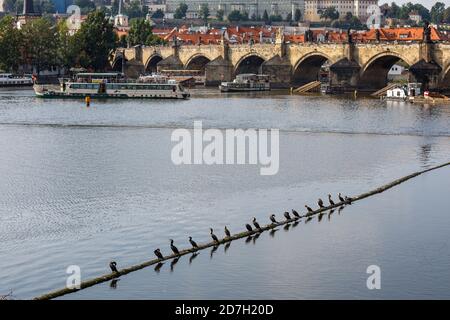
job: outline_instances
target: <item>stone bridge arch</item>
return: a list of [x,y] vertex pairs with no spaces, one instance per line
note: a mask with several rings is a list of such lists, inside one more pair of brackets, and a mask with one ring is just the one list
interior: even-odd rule
[[302,85],[314,81],[318,80],[320,70],[323,65],[326,61],[333,62],[330,56],[322,52],[318,51],[313,51],[301,57],[295,64],[293,68],[292,80],[293,84],[298,85]]
[[440,86],[447,90],[444,91],[449,92],[450,92],[450,62],[448,62],[446,67],[443,68],[441,79],[440,80],[441,84],[442,85]]
[[[120,54],[116,54],[113,59],[112,63],[111,64],[112,70],[115,71],[121,72],[122,70],[122,66],[124,62],[124,57]],[[126,62],[126,59],[125,60]]]
[[163,58],[159,53],[154,53],[153,55],[148,58],[144,65],[145,67],[145,72],[148,73],[153,73],[157,72],[157,64],[164,59]]
[[210,62],[211,62],[211,59],[206,56],[205,54],[201,53],[196,53],[187,60],[185,64],[185,69],[192,70],[200,70],[203,72],[205,72],[206,65]]
[[263,56],[255,52],[251,52],[243,56],[238,60],[234,66],[233,70],[233,74],[235,75],[245,73],[261,73],[261,69],[263,64],[266,60]]
[[364,88],[370,90],[375,90],[380,89],[386,86],[388,82],[388,73],[392,66],[400,61],[402,61],[410,67],[417,61],[412,61],[405,57],[405,55],[392,51],[385,51],[370,57],[366,63],[361,67],[359,79],[359,87]]

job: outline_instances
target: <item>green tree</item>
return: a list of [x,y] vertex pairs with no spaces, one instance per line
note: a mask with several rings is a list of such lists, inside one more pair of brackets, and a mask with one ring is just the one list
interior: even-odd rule
[[210,12],[209,7],[207,3],[204,3],[200,5],[199,13],[202,19],[204,20],[205,24],[207,23]]
[[285,21],[290,22],[293,20],[292,13],[291,12],[287,14]]
[[431,22],[438,24],[439,23],[442,21],[445,9],[445,4],[441,2],[436,2],[431,9],[430,14],[431,18]]
[[58,64],[69,69],[73,64],[75,60],[76,52],[74,49],[75,47],[73,41],[73,37],[69,33],[69,28],[66,20],[65,20],[58,23],[57,27],[57,49],[56,51]]
[[283,20],[281,15],[277,14],[278,15],[271,15],[269,18],[270,21],[275,22],[279,22]]
[[392,2],[390,7],[389,8],[387,15],[388,18],[394,18],[398,19],[400,14],[400,7],[394,2]]
[[301,19],[302,15],[301,10],[297,8],[294,13],[294,21],[299,22]]
[[234,11],[231,11],[227,18],[229,20],[227,21],[234,22],[240,21],[242,20],[242,16],[240,12],[241,11],[236,10],[232,10]]
[[96,7],[93,1],[89,0],[75,0],[73,4],[79,6],[81,10],[81,14],[86,14],[95,10]]
[[77,64],[86,68],[91,68],[95,70],[104,70],[109,63],[110,55],[116,47],[117,37],[112,25],[106,17],[105,14],[99,11],[96,11],[89,14],[86,20],[82,23],[79,31],[74,36],[75,51],[77,52]]
[[450,23],[450,7],[447,7],[444,12],[443,15],[443,19],[441,20],[445,23]]
[[268,23],[270,21],[269,16],[266,9],[265,11],[264,9],[263,17],[262,15],[262,20],[266,23]]
[[326,20],[335,20],[339,18],[339,13],[335,7],[331,6],[322,11],[321,15],[320,13],[320,18]]
[[21,54],[21,44],[22,40],[20,31],[14,26],[14,18],[11,16],[4,16],[0,21],[0,57],[2,57],[0,60],[0,69],[7,71],[13,71],[17,70],[20,62]]
[[21,28],[23,41],[22,52],[26,63],[36,68],[37,74],[42,70],[58,64],[57,53],[58,39],[56,29],[49,20],[42,18],[38,18],[28,22]]
[[127,40],[129,44],[133,46],[136,45],[151,45],[162,44],[163,40],[157,36],[152,33],[152,28],[149,22],[144,19],[133,19],[131,22]]
[[186,13],[188,9],[188,5],[187,4],[183,2],[184,3],[180,3],[178,8],[176,10],[174,14],[174,18],[177,19],[182,19],[186,17]]
[[141,2],[138,0],[134,0],[132,1],[131,1],[130,5],[125,8],[124,12],[128,15],[129,19],[145,17],[145,13],[143,10],[141,6]]
[[223,21],[224,15],[224,10],[220,9],[219,10],[218,9],[216,13],[216,17],[219,21]]
[[161,9],[158,9],[153,13],[152,18],[156,19],[160,19],[164,18],[165,14],[164,13]]

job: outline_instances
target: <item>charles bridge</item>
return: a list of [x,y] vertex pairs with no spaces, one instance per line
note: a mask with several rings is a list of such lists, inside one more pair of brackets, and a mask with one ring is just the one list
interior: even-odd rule
[[122,70],[130,76],[163,70],[195,69],[205,71],[206,85],[216,85],[222,81],[231,81],[237,73],[262,73],[270,75],[273,87],[290,87],[294,85],[300,85],[317,80],[320,69],[325,62],[329,62],[331,79],[330,84],[333,89],[344,91],[357,89],[359,90],[374,91],[387,85],[387,75],[392,65],[401,60],[409,66],[411,81],[421,82],[426,89],[449,91],[450,84],[450,42],[433,42],[425,38],[421,41],[384,41],[376,41],[365,43],[353,43],[349,35],[349,41],[342,43],[313,42],[293,43],[286,43],[282,35],[278,34],[273,44],[230,44],[222,40],[220,44],[198,45],[178,45],[175,40],[171,45],[161,46],[139,46],[117,49],[111,61],[113,70]]

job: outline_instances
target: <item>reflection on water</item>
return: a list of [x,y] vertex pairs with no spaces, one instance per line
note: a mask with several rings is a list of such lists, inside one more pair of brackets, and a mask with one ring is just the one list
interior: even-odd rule
[[[12,289],[17,298],[28,298],[65,285],[67,265],[80,265],[83,279],[109,272],[108,263],[113,260],[123,267],[151,259],[155,247],[169,253],[168,238],[173,238],[179,249],[190,247],[186,236],[190,235],[200,243],[210,241],[209,227],[220,230],[226,225],[235,233],[245,230],[245,223],[254,216],[262,224],[269,223],[268,217],[272,212],[281,218],[284,211],[294,209],[299,211],[329,193],[358,194],[416,170],[446,161],[450,158],[450,108],[446,106],[426,107],[367,99],[357,100],[280,95],[226,96],[207,91],[199,98],[185,101],[97,101],[87,110],[80,101],[39,100],[24,92],[0,92],[0,242],[0,294]],[[448,211],[448,168],[426,175],[385,193],[322,216],[291,224],[219,247],[147,268],[120,278],[120,282],[108,283],[78,292],[63,298],[286,298],[408,297],[445,297],[449,291],[445,281],[431,279],[430,272],[437,278],[448,280],[449,256],[445,244],[450,226]],[[202,120],[205,127],[230,128],[280,128],[280,172],[274,176],[260,176],[257,166],[174,166],[170,160],[172,127],[192,127],[194,120]],[[381,266],[386,289],[380,293],[367,292],[364,286],[366,266],[379,262]]]

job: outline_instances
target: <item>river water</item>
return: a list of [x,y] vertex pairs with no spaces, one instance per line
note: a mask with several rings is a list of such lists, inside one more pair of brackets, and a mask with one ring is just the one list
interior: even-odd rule
[[[180,248],[188,247],[187,236],[191,236],[199,243],[209,241],[209,226],[221,237],[224,224],[235,234],[255,216],[261,224],[267,224],[269,213],[276,213],[280,220],[283,211],[295,208],[300,211],[306,203],[314,207],[318,198],[340,192],[351,195],[362,193],[414,171],[450,160],[450,106],[425,106],[360,98],[309,96],[292,96],[282,92],[242,95],[222,95],[213,90],[199,90],[187,101],[94,101],[89,109],[80,100],[37,100],[30,90],[3,90],[0,97],[0,295],[12,291],[15,298],[26,299],[66,285],[68,265],[78,265],[83,280],[109,272],[108,263],[114,259],[120,268],[153,259],[153,250],[159,246],[164,253],[169,253],[169,237]],[[116,283],[106,283],[63,297],[67,299],[148,299],[203,299],[390,298],[450,298],[450,171],[448,167],[418,177],[384,193],[353,204],[338,212],[270,234],[266,232],[256,239],[234,241],[227,249],[221,245],[216,251],[204,250],[197,257],[183,256],[175,265],[167,261],[158,272],[152,267],[124,276]],[[171,134],[175,128],[192,128],[195,120],[202,120],[204,128],[276,128],[280,130],[280,161],[278,175],[261,176],[258,165],[173,165]],[[368,290],[366,269],[372,265],[380,266],[381,290]]]

